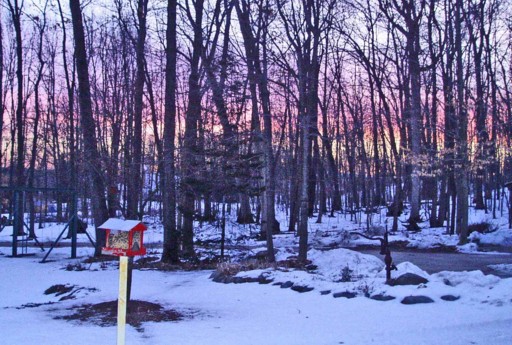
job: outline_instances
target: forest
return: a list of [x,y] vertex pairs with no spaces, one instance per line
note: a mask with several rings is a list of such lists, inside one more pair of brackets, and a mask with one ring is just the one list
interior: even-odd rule
[[[404,207],[409,211],[406,227],[413,232],[425,227],[444,227],[462,243],[468,240],[468,208],[473,207],[494,215],[503,202],[512,169],[512,19],[512,4],[505,0],[111,0],[98,2],[86,0],[1,0],[0,33],[0,172],[3,186],[22,188],[64,188],[77,190],[80,216],[100,224],[110,217],[142,220],[145,215],[155,215],[164,225],[162,262],[173,262],[194,257],[194,221],[209,222],[222,218],[226,212],[237,212],[238,224],[257,223],[267,246],[267,261],[275,261],[272,235],[280,231],[295,232],[299,239],[299,260],[307,261],[308,219],[315,216],[317,222],[342,211],[356,217],[386,206],[395,231]],[[65,218],[70,197],[56,190],[49,197],[57,202],[57,218]],[[287,228],[275,220],[276,211],[286,212],[290,220]],[[11,212],[14,204],[3,190],[2,212]],[[35,199],[27,201],[32,210],[43,207]],[[101,243],[102,231],[95,234]]]

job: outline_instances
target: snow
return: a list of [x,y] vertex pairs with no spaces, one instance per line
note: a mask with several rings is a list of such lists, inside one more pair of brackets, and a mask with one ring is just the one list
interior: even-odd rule
[[433,275],[438,279],[442,279],[447,285],[455,287],[461,285],[468,287],[477,288],[475,287],[491,288],[497,284],[501,282],[501,279],[495,276],[491,275],[484,275],[481,271],[461,272],[453,272],[443,271]]
[[512,274],[512,264],[496,264],[492,265],[489,265],[489,267],[496,271],[510,274],[511,276]]
[[462,253],[478,253],[478,245],[475,243],[466,243],[468,244],[461,245],[457,247],[457,251],[458,251]]
[[457,245],[458,241],[458,236],[454,235],[446,235],[446,228],[429,228],[417,233],[406,233],[405,238],[409,243],[407,247],[414,248],[425,249],[429,248],[433,248],[443,246],[453,246]]
[[[392,278],[400,276],[406,273],[412,273],[427,279],[429,279],[429,274],[420,268],[413,264],[409,262],[402,262],[395,267],[397,267],[396,271],[392,271]],[[381,271],[379,276],[381,277],[385,277],[384,271]]]
[[497,245],[512,246],[512,231],[506,227],[490,233],[483,234],[476,232],[471,233],[469,237],[471,241],[481,243],[479,244]]
[[[262,276],[273,281],[269,283],[220,284],[210,280],[211,271],[175,271],[135,270],[133,276],[132,298],[160,304],[184,314],[186,318],[173,322],[147,322],[139,329],[127,326],[127,344],[221,344],[225,345],[254,344],[286,345],[385,344],[512,344],[512,278],[503,278],[478,271],[443,271],[431,274],[410,262],[400,262],[392,273],[392,279],[406,273],[413,273],[427,279],[427,283],[418,285],[392,286],[385,284],[386,272],[382,258],[348,249],[357,245],[379,245],[378,241],[368,240],[350,233],[370,231],[372,236],[381,236],[387,225],[383,214],[373,215],[371,228],[365,218],[353,219],[346,215],[337,214],[334,218],[325,217],[321,225],[311,218],[309,257],[312,267],[307,271],[281,265],[240,272],[236,276],[256,278]],[[44,265],[39,263],[45,253],[29,246],[28,251],[32,256],[9,258],[12,227],[6,227],[0,234],[0,333],[4,344],[39,344],[66,345],[113,344],[116,340],[116,327],[102,327],[91,323],[58,319],[59,316],[68,315],[78,306],[116,300],[118,291],[118,263],[83,263],[93,252],[86,236],[79,235],[78,259],[70,259],[69,240],[61,240]],[[458,237],[446,234],[446,228],[423,229],[417,233],[410,233],[400,229],[388,237],[393,244],[405,243],[410,248],[430,249],[440,247],[456,247],[462,256],[477,253],[486,245],[500,246],[494,250],[507,251],[512,243],[512,232],[507,228],[506,215],[496,221],[497,231],[485,234],[472,233],[470,245],[457,246]],[[265,248],[264,243],[253,237],[260,230],[254,225],[238,226],[232,219],[227,222],[226,239],[226,252],[231,265],[249,259]],[[218,247],[207,245],[219,240],[220,232],[216,224],[196,224],[196,239],[206,244],[199,250],[203,257],[218,255]],[[287,260],[297,255],[297,238],[294,234],[285,233],[274,236],[277,261]],[[161,254],[162,228],[158,223],[149,223],[144,236],[149,254],[157,256]],[[46,224],[44,228],[35,230],[42,243],[53,242],[64,229],[64,224]],[[43,294],[46,289],[58,283],[77,287],[74,299],[60,300],[61,296]],[[427,304],[405,305],[400,302],[407,296],[427,296],[435,302]],[[286,282],[299,286],[313,288],[310,292],[300,293],[276,284]],[[512,264],[489,265],[496,271],[512,275]],[[278,212],[282,232],[287,229],[287,219],[284,212]],[[355,298],[334,298],[335,293],[354,292]],[[396,298],[385,302],[368,298],[377,295],[391,296]],[[470,223],[485,220],[485,216],[474,212]],[[442,300],[447,294],[459,299],[453,301]],[[76,267],[83,270],[67,270]],[[88,233],[95,235],[90,227]]]
[[341,248],[327,251],[311,250],[308,254],[308,258],[312,260],[319,267],[318,272],[330,280],[334,281],[341,280],[340,269],[347,267],[353,271],[356,276],[365,276],[374,274],[380,271],[384,268],[384,262],[373,255],[365,255],[349,250]]
[[[512,279],[502,279],[473,272],[443,272],[430,276],[431,281],[421,288],[408,286],[390,287],[375,281],[375,292],[396,295],[397,299],[386,302],[375,301],[362,296],[351,299],[335,298],[330,295],[322,296],[317,290],[302,294],[275,286],[252,283],[242,284],[218,284],[209,279],[210,271],[188,272],[148,271],[134,271],[132,296],[137,299],[152,301],[173,308],[188,315],[183,321],[160,323],[145,323],[143,333],[127,326],[127,344],[232,344],[371,344],[488,344],[491,338],[493,344],[510,344],[512,337]],[[64,259],[39,265],[37,256],[13,259],[0,255],[1,297],[0,329],[4,344],[114,344],[116,337],[116,328],[59,320],[53,317],[69,313],[68,309],[80,304],[107,301],[116,299],[118,274],[116,264],[102,268],[96,263],[84,271],[65,271],[65,266],[78,260]],[[355,260],[360,259],[364,267],[377,268],[377,262],[373,259],[339,250],[337,254],[317,252],[312,255],[324,267],[318,270],[326,282],[335,277],[329,268],[337,258],[342,259],[335,266],[341,269],[344,259]],[[97,289],[93,291],[82,290],[75,300],[60,301],[53,295],[43,295],[44,290],[55,284],[68,284]],[[418,294],[430,296],[436,301],[432,304],[402,305],[399,297]],[[441,301],[439,297],[447,293],[461,296],[460,300],[453,302]],[[304,281],[309,273],[299,271],[290,273],[300,281]],[[33,308],[20,308],[29,303],[51,303]],[[66,256],[62,248],[57,248],[59,258]],[[89,251],[81,248],[80,255],[90,255]],[[418,272],[409,264],[404,270]],[[446,279],[450,281],[451,287],[442,282]]]
[[108,229],[112,230],[129,231],[141,223],[139,220],[124,220],[116,218],[110,218],[104,223],[97,228],[102,229]]

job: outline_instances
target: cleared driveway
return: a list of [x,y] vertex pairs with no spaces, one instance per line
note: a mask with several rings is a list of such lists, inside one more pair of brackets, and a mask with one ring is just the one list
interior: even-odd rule
[[[415,251],[392,250],[391,255],[395,264],[408,261],[416,265],[429,273],[434,273],[442,271],[465,271],[480,270],[485,274],[493,274],[502,277],[512,277],[512,271],[506,272],[493,270],[489,265],[504,264],[512,265],[512,253],[480,253],[476,254],[454,253]],[[356,249],[354,249],[362,253],[371,254],[383,259],[383,257],[377,249]]]

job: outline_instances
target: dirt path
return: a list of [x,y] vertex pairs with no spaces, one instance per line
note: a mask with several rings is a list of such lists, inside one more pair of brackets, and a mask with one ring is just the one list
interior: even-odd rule
[[[497,254],[485,253],[474,254],[454,253],[406,251],[395,251],[391,253],[393,260],[396,264],[407,261],[411,262],[429,273],[434,273],[442,271],[465,271],[480,270],[485,274],[493,274],[502,277],[512,277],[512,272],[507,273],[491,269],[488,265],[503,264],[512,264],[512,254],[508,253],[501,253]],[[374,255],[382,259],[383,257],[377,249],[362,249],[358,252]]]

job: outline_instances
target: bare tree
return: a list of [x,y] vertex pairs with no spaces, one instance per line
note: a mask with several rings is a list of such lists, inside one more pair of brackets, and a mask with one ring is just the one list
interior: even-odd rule
[[277,8],[288,41],[295,54],[297,68],[299,99],[299,109],[301,137],[301,167],[300,176],[301,180],[300,195],[300,212],[298,232],[299,236],[299,261],[305,262],[307,258],[308,234],[308,218],[311,214],[314,201],[316,178],[311,166],[313,158],[313,141],[317,140],[318,132],[318,93],[319,83],[318,79],[320,68],[321,57],[323,53],[321,43],[329,28],[332,21],[335,1],[324,2],[313,0],[304,0],[299,3],[278,1]]
[[192,49],[190,60],[190,72],[188,80],[188,98],[185,122],[185,130],[182,149],[182,176],[181,187],[183,194],[180,210],[183,215],[182,239],[183,241],[183,254],[188,257],[194,256],[193,237],[193,225],[195,210],[196,191],[199,180],[197,168],[200,156],[198,138],[198,125],[201,115],[201,105],[200,64],[203,46],[203,28],[202,28],[204,4],[203,0],[192,1],[193,11],[191,11],[189,0],[186,4],[187,15],[193,30]]
[[[34,187],[34,178],[36,166],[36,161],[38,153],[37,147],[39,135],[38,136],[39,125],[41,118],[40,89],[40,83],[43,77],[43,71],[45,67],[45,62],[43,58],[43,46],[44,34],[47,26],[46,11],[48,3],[47,1],[43,5],[41,16],[37,16],[33,17],[38,32],[37,51],[37,58],[39,64],[34,85],[34,100],[35,114],[33,126],[33,134],[27,183],[28,187]],[[30,207],[29,237],[34,238],[36,237],[35,230],[35,204],[34,195],[30,195],[29,203]]]
[[[16,181],[16,186],[20,187],[24,187],[25,183],[25,118],[24,114],[25,110],[24,98],[23,57],[23,51],[22,34],[21,21],[23,2],[21,4],[16,0],[13,2],[9,0],[8,5],[15,31],[16,53],[16,69],[17,91],[16,114],[15,118],[16,130],[16,150],[16,167],[15,171]],[[23,232],[23,214],[20,213],[16,223],[18,227],[15,231],[20,236]],[[17,201],[16,209],[21,210],[23,206],[23,201],[20,196]],[[14,146],[14,135],[12,145]]]
[[457,137],[455,156],[455,183],[457,195],[457,209],[456,230],[459,235],[459,242],[464,244],[467,240],[468,232],[468,196],[469,192],[468,183],[468,133],[468,114],[466,102],[464,79],[464,67],[462,42],[463,0],[455,0],[455,34],[454,45],[456,68],[457,110]]
[[[267,243],[267,259],[271,262],[275,261],[272,235],[276,229],[275,208],[275,176],[274,155],[272,147],[272,122],[270,104],[270,94],[268,86],[268,80],[266,64],[266,45],[269,16],[270,9],[268,1],[261,1],[257,4],[258,8],[258,16],[257,23],[261,24],[257,29],[257,34],[255,35],[251,28],[250,13],[250,7],[248,1],[242,0],[236,3],[236,7],[243,36],[248,68],[248,72],[253,108],[253,122],[256,122],[255,131],[256,138],[262,137],[263,146],[262,148],[264,159],[262,170],[264,187],[263,197],[262,224],[261,232],[265,236]],[[258,108],[258,98],[261,105],[264,129],[262,134],[259,123]],[[263,58],[261,55],[261,49],[263,49]],[[258,41],[262,42],[261,48]],[[255,91],[259,89],[259,94]]]
[[166,54],[165,93],[164,142],[163,183],[162,193],[163,201],[164,244],[162,257],[162,261],[168,263],[174,263],[179,261],[179,235],[176,225],[176,196],[175,192],[176,188],[175,177],[175,139],[176,117],[176,68],[177,52],[176,19],[177,1],[170,0],[167,7]]
[[[403,1],[399,4],[397,1],[379,0],[379,6],[394,28],[400,31],[406,38],[406,54],[408,69],[408,77],[406,89],[410,90],[410,94],[406,94],[406,106],[405,111],[407,114],[410,146],[411,176],[411,211],[409,219],[410,228],[417,228],[416,224],[420,219],[420,174],[417,160],[421,152],[421,139],[423,128],[422,124],[421,101],[421,77],[420,54],[421,50],[420,41],[420,25],[423,18],[426,2],[425,0],[418,1],[412,0]],[[404,24],[399,22],[392,11],[396,11],[400,19],[403,20]]]
[[[136,74],[134,84],[134,102],[133,137],[131,143],[131,156],[132,160],[129,168],[127,186],[127,210],[126,217],[133,219],[142,219],[142,210],[140,207],[142,197],[142,178],[143,164],[142,157],[143,135],[142,130],[143,100],[145,77],[145,46],[147,27],[148,0],[137,0],[136,17],[137,15],[137,37],[132,39],[135,47],[136,61]],[[128,34],[130,32],[126,29]]]
[[80,115],[80,121],[84,143],[84,158],[87,165],[86,169],[91,180],[93,189],[92,200],[93,213],[96,229],[96,246],[95,255],[100,255],[102,246],[105,244],[105,232],[97,229],[108,217],[108,211],[106,201],[101,159],[97,147],[97,139],[95,126],[95,122],[93,116],[89,77],[88,64],[85,42],[85,38],[81,7],[79,0],[70,0],[70,6],[72,18],[75,47],[76,69],[78,79],[78,83]]

